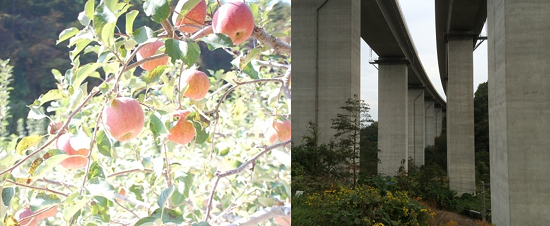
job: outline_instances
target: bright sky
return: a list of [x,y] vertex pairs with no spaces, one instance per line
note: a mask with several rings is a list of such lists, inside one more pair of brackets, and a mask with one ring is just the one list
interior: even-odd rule
[[[398,0],[409,31],[416,48],[418,54],[425,70],[435,88],[444,99],[446,98],[441,84],[437,59],[437,55],[435,37],[435,8],[433,0]],[[361,98],[371,106],[370,114],[374,120],[378,121],[378,71],[373,65],[369,64],[370,59],[370,47],[362,40],[361,49]],[[487,81],[487,45],[484,41],[474,52],[474,82],[473,87],[475,92],[479,84]],[[486,31],[484,30],[481,35],[486,36]],[[373,58],[378,56],[372,51]]]

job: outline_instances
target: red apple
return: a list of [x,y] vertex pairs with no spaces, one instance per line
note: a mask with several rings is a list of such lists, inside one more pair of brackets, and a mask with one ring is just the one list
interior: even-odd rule
[[273,123],[273,128],[277,131],[277,135],[280,141],[282,142],[291,139],[291,121],[287,120],[284,121],[276,120]]
[[60,165],[67,169],[81,169],[87,167],[87,156],[89,152],[89,148],[85,148],[90,145],[90,140],[79,137],[77,139],[70,134],[67,133],[60,136],[55,142],[56,148],[61,150],[71,157],[69,157],[61,162]]
[[180,87],[188,86],[187,90],[185,91],[184,96],[194,100],[196,100],[204,98],[208,92],[210,83],[209,82],[208,76],[204,73],[200,71],[193,69],[186,69],[181,75],[182,77]]
[[205,0],[200,1],[195,7],[188,12],[184,18],[177,19],[181,10],[182,6],[189,0],[180,0],[177,5],[175,9],[177,13],[173,13],[172,20],[175,26],[182,32],[187,32],[192,33],[197,31],[201,29],[204,25],[206,14],[206,8],[207,8]]
[[271,145],[272,144],[277,140],[277,132],[271,125],[264,134],[265,137]]
[[[28,216],[30,216],[35,213],[28,207],[18,211],[15,215],[17,218],[17,220],[19,220]],[[36,226],[38,221],[38,219],[37,217],[33,217],[33,218],[26,219],[19,222],[21,226]]]
[[265,138],[267,139],[270,144],[272,144],[278,139],[282,142],[291,139],[291,121],[287,120],[283,121],[277,119],[272,122],[272,123],[264,134]]
[[102,117],[105,127],[112,137],[119,141],[127,141],[138,136],[144,125],[144,111],[137,100],[127,97],[118,97],[113,100],[109,106],[105,107]]
[[[165,44],[162,41],[158,40],[157,41],[145,44],[142,48],[140,48],[137,54],[137,60],[139,61],[145,58],[155,55],[156,51],[162,46]],[[140,65],[141,68],[147,71],[151,71],[158,66],[162,65],[166,65],[168,62],[169,58],[168,56],[158,59],[154,59],[156,60],[149,61]]]
[[[37,216],[38,220],[41,220],[46,218],[51,217],[56,215],[58,209],[57,206],[53,206],[53,207],[42,213]],[[38,212],[42,211],[42,209],[37,211]]]
[[235,46],[247,40],[252,33],[254,28],[254,18],[252,12],[246,3],[243,2],[243,0],[234,0],[226,3],[219,8],[215,13],[213,17],[212,23],[213,31],[216,33],[222,33],[227,35],[232,41]]
[[188,121],[187,120],[188,115],[192,112],[188,110],[179,110],[174,113],[173,116],[179,118],[178,121],[174,127],[169,130],[168,140],[172,141],[179,144],[183,145],[187,144],[192,141],[195,136],[195,130],[193,126],[192,122]]

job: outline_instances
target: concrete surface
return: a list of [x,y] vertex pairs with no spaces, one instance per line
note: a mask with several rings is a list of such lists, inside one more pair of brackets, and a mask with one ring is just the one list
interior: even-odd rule
[[434,103],[433,99],[426,99],[424,104],[425,110],[425,144],[426,146],[430,145],[434,145],[435,137],[435,129],[436,125],[434,107]]
[[472,36],[448,36],[448,70],[447,93],[447,160],[450,189],[457,191],[459,197],[464,193],[475,193],[475,164],[474,131],[473,90],[473,53]]
[[425,131],[425,119],[424,96],[424,89],[421,87],[417,88],[409,88],[408,91],[408,121],[408,156],[413,159],[414,165],[419,166],[424,164]]
[[498,226],[519,225],[547,225],[550,221],[550,70],[550,1],[540,0],[488,0],[488,65],[490,145],[492,222]]
[[407,66],[405,61],[379,61],[379,68],[378,91],[379,89],[378,102],[379,114],[378,147],[380,151],[378,155],[380,162],[378,165],[378,173],[391,176],[396,175],[401,165],[401,160],[405,161],[404,167],[407,169],[408,155],[408,104]]
[[360,91],[360,25],[361,13],[360,0],[343,1],[333,0],[307,0],[294,3],[292,9],[293,22],[300,21],[293,24],[294,29],[292,40],[294,50],[293,61],[293,104],[292,113],[293,127],[292,140],[295,145],[301,143],[301,139],[308,131],[307,126],[310,121],[318,125],[319,143],[326,143],[332,138],[335,131],[331,129],[332,121],[338,113],[343,112],[340,108],[350,98],[355,94],[359,95]]

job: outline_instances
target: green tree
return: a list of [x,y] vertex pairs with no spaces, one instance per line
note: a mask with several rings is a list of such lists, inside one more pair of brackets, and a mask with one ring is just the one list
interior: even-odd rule
[[361,129],[361,135],[360,133],[361,138],[360,143],[361,153],[360,168],[361,173],[371,175],[376,175],[379,161],[378,155],[379,151],[377,144],[378,140],[378,123],[379,122],[375,121],[366,127]]
[[330,126],[338,132],[334,135],[338,147],[342,153],[346,156],[348,168],[353,172],[353,182],[354,186],[356,183],[360,159],[360,133],[361,129],[366,127],[368,123],[373,121],[368,113],[369,109],[368,105],[355,94],[353,97],[348,99],[345,105],[340,108],[346,112],[342,113],[338,113],[336,118],[332,120],[332,126]]
[[476,176],[476,181],[490,181],[490,175],[489,170],[490,166],[489,151],[489,126],[488,103],[488,82],[480,83],[475,93],[474,100],[474,111],[475,145]]

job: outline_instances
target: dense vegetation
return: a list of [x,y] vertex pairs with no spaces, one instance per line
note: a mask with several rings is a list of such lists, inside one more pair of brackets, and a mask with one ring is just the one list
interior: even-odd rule
[[[326,144],[319,143],[315,135],[315,125],[310,125],[310,134],[306,136],[301,144],[292,147],[292,189],[294,194],[299,193],[293,198],[294,206],[293,220],[296,225],[308,225],[307,221],[313,221],[320,225],[331,225],[335,222],[348,222],[343,225],[390,225],[405,224],[435,225],[432,212],[425,209],[427,204],[430,208],[444,209],[477,218],[481,217],[469,210],[481,211],[481,195],[473,196],[467,193],[460,197],[456,197],[456,193],[449,188],[447,173],[447,148],[445,118],[443,118],[443,126],[441,134],[435,138],[435,144],[425,148],[426,156],[425,165],[419,168],[409,163],[408,172],[402,171],[395,177],[377,175],[378,153],[377,143],[378,135],[378,122],[373,122],[360,128],[360,146],[361,152],[360,175],[357,187],[352,186],[352,179],[343,164],[345,158],[336,138]],[[487,83],[481,83],[476,91],[474,100],[475,112],[475,126],[476,180],[478,185],[480,181],[489,181]],[[400,194],[399,199],[409,204],[400,206],[399,202],[389,203],[387,196],[394,196]],[[426,215],[419,214],[415,216],[405,215],[404,208],[409,208],[409,213],[415,212],[430,213]],[[490,209],[490,192],[485,196],[487,209]],[[371,191],[367,194],[363,194],[364,191]],[[478,186],[478,192],[482,188]]]
[[[65,69],[72,67],[68,55],[69,49],[66,43],[55,44],[60,32],[67,28],[80,26],[77,18],[87,0],[59,0],[51,1],[35,0],[13,1],[0,1],[0,59],[9,60],[9,64],[13,66],[13,80],[10,86],[16,91],[11,94],[10,99],[11,117],[6,128],[8,133],[23,135],[33,133],[29,129],[38,127],[45,131],[47,125],[46,121],[35,122],[25,120],[29,111],[27,107],[42,94],[55,87],[55,80],[51,73],[51,69],[58,69],[63,73]],[[228,72],[232,66],[230,62],[235,57],[220,48],[211,52],[203,42],[198,42],[202,53],[199,60],[200,70],[205,71],[209,69],[216,71],[222,69]],[[274,5],[268,16],[270,23],[264,24],[264,29],[271,34],[277,36],[290,32],[290,27],[286,25],[290,17],[290,5],[283,2]],[[152,20],[146,17],[141,7],[143,1],[135,0],[128,0],[133,6],[128,10],[136,10],[140,11],[134,22],[136,28],[146,25],[155,29],[160,28]],[[95,60],[90,54],[82,55],[80,60],[82,64]],[[125,18],[121,17],[116,26],[122,31],[125,27]],[[91,79],[88,83],[89,88],[98,85],[100,81]],[[286,37],[281,39],[289,44],[290,38]],[[172,1],[172,7],[178,2]],[[46,102],[45,109],[50,105]]]

